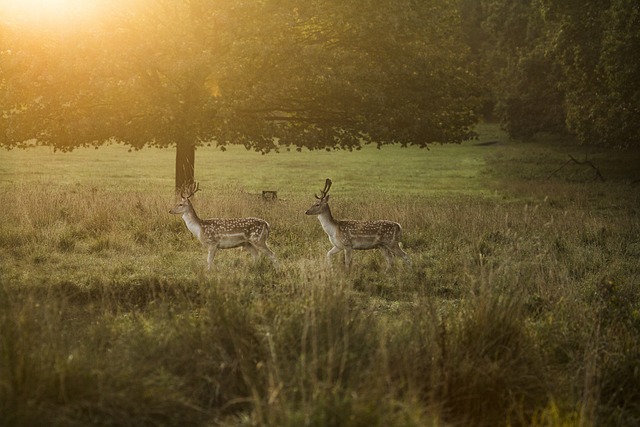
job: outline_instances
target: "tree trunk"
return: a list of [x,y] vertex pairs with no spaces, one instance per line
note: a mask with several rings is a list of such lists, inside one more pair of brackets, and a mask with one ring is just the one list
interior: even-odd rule
[[195,145],[190,141],[184,140],[178,142],[176,146],[176,159],[175,182],[175,192],[178,194],[184,189],[192,185],[195,181]]

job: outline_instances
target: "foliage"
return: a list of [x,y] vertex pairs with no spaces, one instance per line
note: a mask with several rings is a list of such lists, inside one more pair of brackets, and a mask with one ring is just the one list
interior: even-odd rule
[[612,146],[622,148],[637,148],[640,134],[637,119],[640,115],[640,83],[637,57],[640,50],[640,41],[637,30],[640,13],[637,2],[630,0],[598,1],[570,1],[530,0],[518,2],[499,0],[461,0],[461,7],[467,11],[463,16],[468,41],[474,49],[478,73],[485,86],[486,103],[493,105],[506,130],[515,138],[530,138],[538,133],[573,133],[583,144]]
[[496,8],[502,12],[496,15],[491,12],[485,24],[497,40],[502,55],[504,67],[498,70],[497,89],[496,94],[498,98],[497,110],[503,118],[506,130],[515,138],[530,138],[539,132],[561,133],[565,126],[564,97],[557,83],[561,75],[559,68],[545,52],[546,29],[542,18],[534,2],[525,3],[497,2],[501,4]]
[[622,0],[596,1],[559,3],[544,1],[545,15],[553,25],[553,44],[551,48],[558,58],[563,70],[563,85],[566,93],[567,127],[587,144],[601,144],[618,147],[637,147],[640,140],[640,126],[637,119],[640,114],[640,67],[638,57],[640,50],[640,38],[637,29],[640,24],[640,8],[636,1]]
[[276,1],[141,1],[114,5],[114,11],[93,28],[80,33],[37,33],[28,37],[18,28],[4,26],[2,82],[2,129],[0,145],[20,148],[29,139],[64,150],[116,140],[137,149],[147,145],[178,147],[176,171],[177,185],[193,180],[194,147],[212,142],[218,145],[237,144],[265,153],[283,146],[315,149],[356,148],[364,143],[413,145],[459,142],[472,135],[474,100],[468,95],[475,82],[466,67],[466,48],[460,39],[457,12],[452,2],[361,0],[347,3],[330,0],[320,2]]
[[472,34],[480,34],[471,41],[475,46],[479,77],[485,86],[487,110],[484,114],[490,118],[495,114],[510,135],[516,138],[529,138],[540,132],[561,133],[565,127],[564,96],[558,84],[561,76],[560,70],[553,58],[547,54],[546,43],[547,27],[540,12],[536,1],[513,2],[501,0],[464,0],[462,8],[474,10],[464,24]]

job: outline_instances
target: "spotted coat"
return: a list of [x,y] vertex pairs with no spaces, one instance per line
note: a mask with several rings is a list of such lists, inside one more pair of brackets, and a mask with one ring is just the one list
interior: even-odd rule
[[345,220],[337,220],[333,218],[328,204],[329,196],[325,194],[320,198],[304,213],[308,215],[317,215],[322,227],[333,246],[327,253],[327,257],[330,261],[332,255],[344,250],[345,266],[349,269],[352,250],[359,250],[380,249],[385,257],[389,267],[394,256],[400,256],[407,265],[411,265],[409,257],[401,248],[402,229],[399,223],[386,220],[367,221]]
[[208,248],[208,268],[210,269],[215,254],[218,249],[227,249],[241,247],[248,250],[256,259],[260,252],[270,258],[276,268],[277,262],[274,252],[266,245],[270,230],[269,224],[263,219],[251,217],[239,218],[212,218],[203,220],[199,218],[188,197],[183,197],[181,201],[170,210],[170,214],[181,215],[188,229],[200,242]]

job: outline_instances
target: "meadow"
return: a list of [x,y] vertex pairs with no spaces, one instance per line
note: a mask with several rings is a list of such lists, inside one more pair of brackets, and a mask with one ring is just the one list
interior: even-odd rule
[[[286,152],[261,155],[233,147],[223,152],[211,147],[196,151],[196,175],[202,189],[193,201],[200,216],[260,216],[272,224],[269,243],[281,262],[276,271],[266,259],[253,264],[249,255],[239,250],[219,251],[212,271],[206,272],[206,252],[177,217],[172,216],[174,151],[149,148],[131,153],[117,145],[58,154],[46,148],[0,152],[0,425],[7,426],[546,426],[638,425],[640,421],[640,194],[636,153],[590,152],[606,180],[596,180],[592,169],[571,163],[554,174],[567,160],[567,153],[582,153],[569,141],[510,141],[495,126],[482,126],[479,141],[430,148],[368,147],[352,152]],[[340,254],[329,268],[324,257],[331,245],[316,218],[303,215],[328,176],[333,180],[331,208],[337,218],[396,220],[404,226],[403,244],[414,265],[410,270],[398,262],[390,271],[377,251],[355,252],[350,273],[341,268]],[[263,201],[261,190],[278,190],[277,201]]]

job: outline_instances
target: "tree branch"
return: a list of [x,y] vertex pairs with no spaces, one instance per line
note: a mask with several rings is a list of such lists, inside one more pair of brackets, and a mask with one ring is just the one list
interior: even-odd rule
[[571,155],[569,153],[569,159],[562,166],[551,173],[546,179],[549,179],[561,170],[565,168],[568,164],[573,163],[579,165],[587,165],[593,169],[594,169],[596,173],[596,177],[602,182],[606,181],[605,180],[598,167],[588,160],[580,161],[576,159]]

